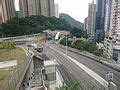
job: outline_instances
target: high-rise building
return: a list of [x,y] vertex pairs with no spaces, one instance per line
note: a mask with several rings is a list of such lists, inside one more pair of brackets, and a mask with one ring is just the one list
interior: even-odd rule
[[59,9],[58,4],[55,4],[55,15],[58,19],[59,17]]
[[2,23],[2,1],[0,0],[0,23]]
[[104,33],[105,35],[104,29],[105,15],[106,4],[106,0],[97,0],[96,5],[96,20],[95,25],[96,23],[95,28],[95,40],[96,42],[100,42],[104,40]]
[[87,31],[88,29],[88,18],[87,16],[84,20],[84,30]]
[[95,33],[95,25],[96,11],[96,4],[93,3],[95,2],[89,4],[88,18],[88,26],[87,33],[89,37],[89,39],[93,41]]
[[112,54],[112,50],[107,48],[112,47],[111,43],[110,45],[111,41],[109,41],[109,37],[108,39],[109,35],[110,24],[111,10],[112,0],[106,0],[106,9],[105,18],[104,29],[105,33],[104,44],[104,51],[105,57],[106,55],[109,59],[110,58]]
[[106,8],[105,12],[106,10],[105,14],[105,18],[104,29],[106,35],[109,29],[110,21],[111,8],[111,6],[112,0],[106,0]]
[[48,0],[49,8],[49,12],[48,10],[49,14],[50,17],[55,16],[55,5],[54,0]]
[[11,19],[11,18],[15,16],[15,9],[14,4],[14,0],[0,0],[0,23],[4,22]]
[[54,0],[19,0],[20,12],[22,17],[34,15],[38,15],[49,16],[47,17],[51,16],[49,17],[55,16],[55,7]]
[[108,43],[104,45],[106,53],[110,59],[111,58],[114,59],[114,60],[119,62],[120,64],[120,0],[112,0],[111,9],[110,19],[109,32],[107,37],[106,38],[106,43]]

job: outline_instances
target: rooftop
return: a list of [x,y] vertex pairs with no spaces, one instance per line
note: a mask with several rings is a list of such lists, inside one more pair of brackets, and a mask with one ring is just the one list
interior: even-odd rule
[[52,66],[57,65],[56,60],[55,62],[55,58],[54,60],[50,60],[44,61],[44,65],[45,67],[50,66]]

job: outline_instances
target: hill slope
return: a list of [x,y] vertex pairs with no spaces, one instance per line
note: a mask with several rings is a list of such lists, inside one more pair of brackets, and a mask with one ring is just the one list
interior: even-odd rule
[[18,17],[13,18],[5,23],[2,23],[2,31],[0,27],[0,37],[10,37],[14,36],[27,35],[32,34],[44,32],[42,31],[47,29],[56,30],[71,30],[71,28],[70,24],[69,24],[64,20],[57,18],[53,17],[37,16],[29,16],[31,17],[16,18]]
[[73,27],[80,28],[78,29],[83,29],[83,25],[85,24],[82,23],[77,21],[70,16],[66,14],[62,13],[61,12],[60,17],[61,19],[65,19],[65,21],[66,21]]

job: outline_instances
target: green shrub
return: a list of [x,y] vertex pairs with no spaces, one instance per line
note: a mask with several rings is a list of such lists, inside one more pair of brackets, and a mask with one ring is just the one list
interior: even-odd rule
[[14,43],[16,42],[0,42],[0,49],[14,49],[16,44]]
[[102,49],[98,49],[98,48],[94,43],[90,42],[82,41],[83,40],[78,40],[72,44],[71,47],[74,48],[81,50],[84,50],[94,54],[98,56],[102,56],[103,54],[103,50]]

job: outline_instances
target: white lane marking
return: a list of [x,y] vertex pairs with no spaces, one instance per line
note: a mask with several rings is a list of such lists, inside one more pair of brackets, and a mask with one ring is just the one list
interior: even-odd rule
[[[93,71],[84,65],[74,59],[69,56],[68,56],[62,52],[55,49],[51,47],[50,48],[59,53],[63,55],[68,58],[77,65],[89,75],[93,78],[99,82],[99,83],[108,85],[108,82],[101,77]],[[46,46],[50,47],[47,45],[46,45]]]

